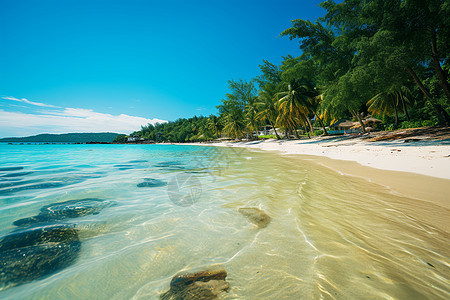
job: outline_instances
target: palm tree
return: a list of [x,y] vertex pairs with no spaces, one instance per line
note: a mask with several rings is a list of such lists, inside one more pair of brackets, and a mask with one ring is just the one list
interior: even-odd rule
[[258,131],[259,128],[261,124],[260,120],[257,118],[258,112],[257,97],[252,97],[254,98],[249,99],[248,103],[245,106],[245,119],[247,132],[252,136],[253,136],[253,132]]
[[368,111],[373,114],[390,115],[394,112],[395,120],[395,126],[397,129],[399,120],[398,115],[398,107],[401,105],[408,120],[409,120],[409,116],[406,105],[410,102],[407,96],[409,94],[409,90],[403,86],[386,92],[379,93],[367,102],[368,107]]
[[241,139],[244,135],[245,130],[246,126],[245,126],[243,121],[242,114],[237,110],[231,110],[224,115],[224,126],[223,130],[229,137],[234,138]]
[[221,131],[222,127],[219,117],[215,116],[216,115],[211,114],[207,120],[206,126],[211,132],[214,136],[220,136]]
[[287,125],[289,129],[294,130],[301,124],[308,128],[309,127],[310,132],[313,133],[313,128],[311,122],[309,118],[309,112],[308,105],[310,101],[306,95],[307,87],[303,85],[297,80],[292,80],[287,86],[287,91],[278,93],[279,98],[278,102],[279,114],[278,118],[286,127]]
[[323,129],[323,135],[327,136],[328,134],[328,133],[323,122],[322,118],[318,115],[316,111],[318,107],[319,107],[323,100],[323,94],[320,94],[316,93],[319,95],[314,95],[311,97],[309,97],[309,99],[312,105],[310,111],[312,111],[315,116],[316,120],[318,121],[320,125]]
[[276,97],[276,89],[274,85],[267,84],[260,92],[259,97],[258,96],[259,101],[257,104],[259,107],[259,112],[256,117],[262,122],[267,120],[273,129],[277,139],[281,139],[277,132],[275,127],[275,123],[278,116],[278,111],[276,105],[277,98]]

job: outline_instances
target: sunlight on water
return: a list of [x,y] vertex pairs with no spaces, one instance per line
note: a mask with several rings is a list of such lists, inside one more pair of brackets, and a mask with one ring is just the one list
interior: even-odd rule
[[[36,228],[51,232],[56,225],[60,231],[56,238],[76,230],[81,245],[64,242],[67,252],[57,252],[73,259],[55,271],[24,282],[7,283],[0,273],[0,299],[156,299],[169,288],[170,279],[181,270],[202,269],[216,264],[227,270],[230,290],[222,296],[231,299],[358,299],[377,298],[412,299],[450,299],[449,231],[437,228],[408,212],[415,207],[420,210],[424,202],[393,193],[387,188],[356,178],[343,175],[309,160],[244,150],[188,146],[154,145],[0,145],[0,233],[2,237]],[[258,228],[237,210],[243,207],[258,207],[272,218],[266,228]],[[427,203],[427,211],[450,217],[448,209]],[[75,216],[63,211],[55,216],[55,211],[71,205],[71,209],[80,209]],[[0,242],[0,250],[5,255],[10,253]],[[85,202],[65,202],[80,199]],[[39,248],[26,248],[32,252]]]

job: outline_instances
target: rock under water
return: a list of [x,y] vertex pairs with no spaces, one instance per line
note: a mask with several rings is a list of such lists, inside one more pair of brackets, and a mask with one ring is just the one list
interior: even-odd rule
[[154,167],[158,168],[162,170],[173,171],[182,170],[185,168],[183,164],[179,162],[175,161],[169,161],[165,162],[161,162],[154,165]]
[[226,270],[222,269],[206,271],[201,271],[193,273],[181,273],[174,276],[171,281],[169,291],[162,294],[160,298],[164,300],[182,300],[215,299],[220,293],[228,291],[229,287],[229,283],[225,280],[227,276]]
[[137,184],[137,187],[157,187],[166,186],[167,184],[167,182],[157,179],[148,178],[144,178],[144,182]]
[[73,264],[78,257],[81,247],[81,243],[79,239],[77,230],[71,226],[55,225],[50,226],[38,227],[14,232],[0,239],[0,290],[17,285],[32,281],[54,273]]
[[248,208],[239,208],[239,212],[243,215],[251,222],[256,225],[260,228],[264,228],[270,223],[271,219],[271,217],[269,216],[263,211],[258,208],[252,207]]
[[8,171],[13,171],[22,170],[25,168],[20,166],[18,167],[1,167],[0,170],[1,172]]
[[55,203],[42,207],[39,214],[32,217],[16,220],[13,224],[17,226],[26,226],[41,223],[46,223],[61,220],[80,217],[88,215],[98,214],[101,210],[114,204],[114,202],[95,198],[85,198],[83,199],[71,200],[63,202]]

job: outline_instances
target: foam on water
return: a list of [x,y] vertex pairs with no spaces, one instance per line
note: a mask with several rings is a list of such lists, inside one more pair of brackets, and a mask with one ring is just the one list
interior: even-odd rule
[[[37,280],[0,291],[0,299],[156,299],[168,289],[171,278],[180,271],[219,265],[227,270],[230,290],[225,299],[284,299],[439,298],[450,298],[449,234],[405,212],[403,208],[422,204],[367,181],[342,175],[311,161],[242,150],[188,146],[154,145],[0,145],[0,176],[21,172],[19,181],[9,181],[10,177],[0,177],[0,235],[4,236],[16,230],[13,221],[37,215],[42,207],[75,199],[96,198],[117,203],[96,213],[58,222],[75,224],[81,240],[81,249],[75,262],[63,270]],[[268,226],[260,229],[249,221],[237,210],[242,207],[258,207],[272,217]],[[449,211],[430,204],[428,209],[450,216]],[[169,184],[141,184],[145,182]]]

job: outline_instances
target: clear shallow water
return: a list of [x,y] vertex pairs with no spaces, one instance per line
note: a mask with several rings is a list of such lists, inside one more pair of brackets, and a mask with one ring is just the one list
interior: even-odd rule
[[[307,160],[246,151],[242,149],[225,149],[189,146],[129,145],[0,145],[0,168],[24,167],[18,170],[0,171],[0,233],[2,237],[15,229],[13,221],[38,214],[41,207],[52,203],[85,198],[97,198],[117,202],[114,206],[107,207],[98,214],[62,221],[77,224],[82,243],[79,256],[75,263],[59,272],[45,278],[0,291],[0,299],[155,299],[166,290],[173,275],[184,269],[197,269],[217,264],[226,268],[231,289],[225,298],[234,299],[350,299],[383,298],[406,299],[450,299],[449,234],[405,212],[403,207],[423,209],[423,202],[392,193],[388,189],[357,178],[347,177]],[[272,217],[272,221],[266,228],[260,229],[250,223],[236,210],[241,207],[259,207]],[[167,186],[137,187],[145,178],[168,182]],[[428,212],[450,215],[449,211],[427,203]]]

